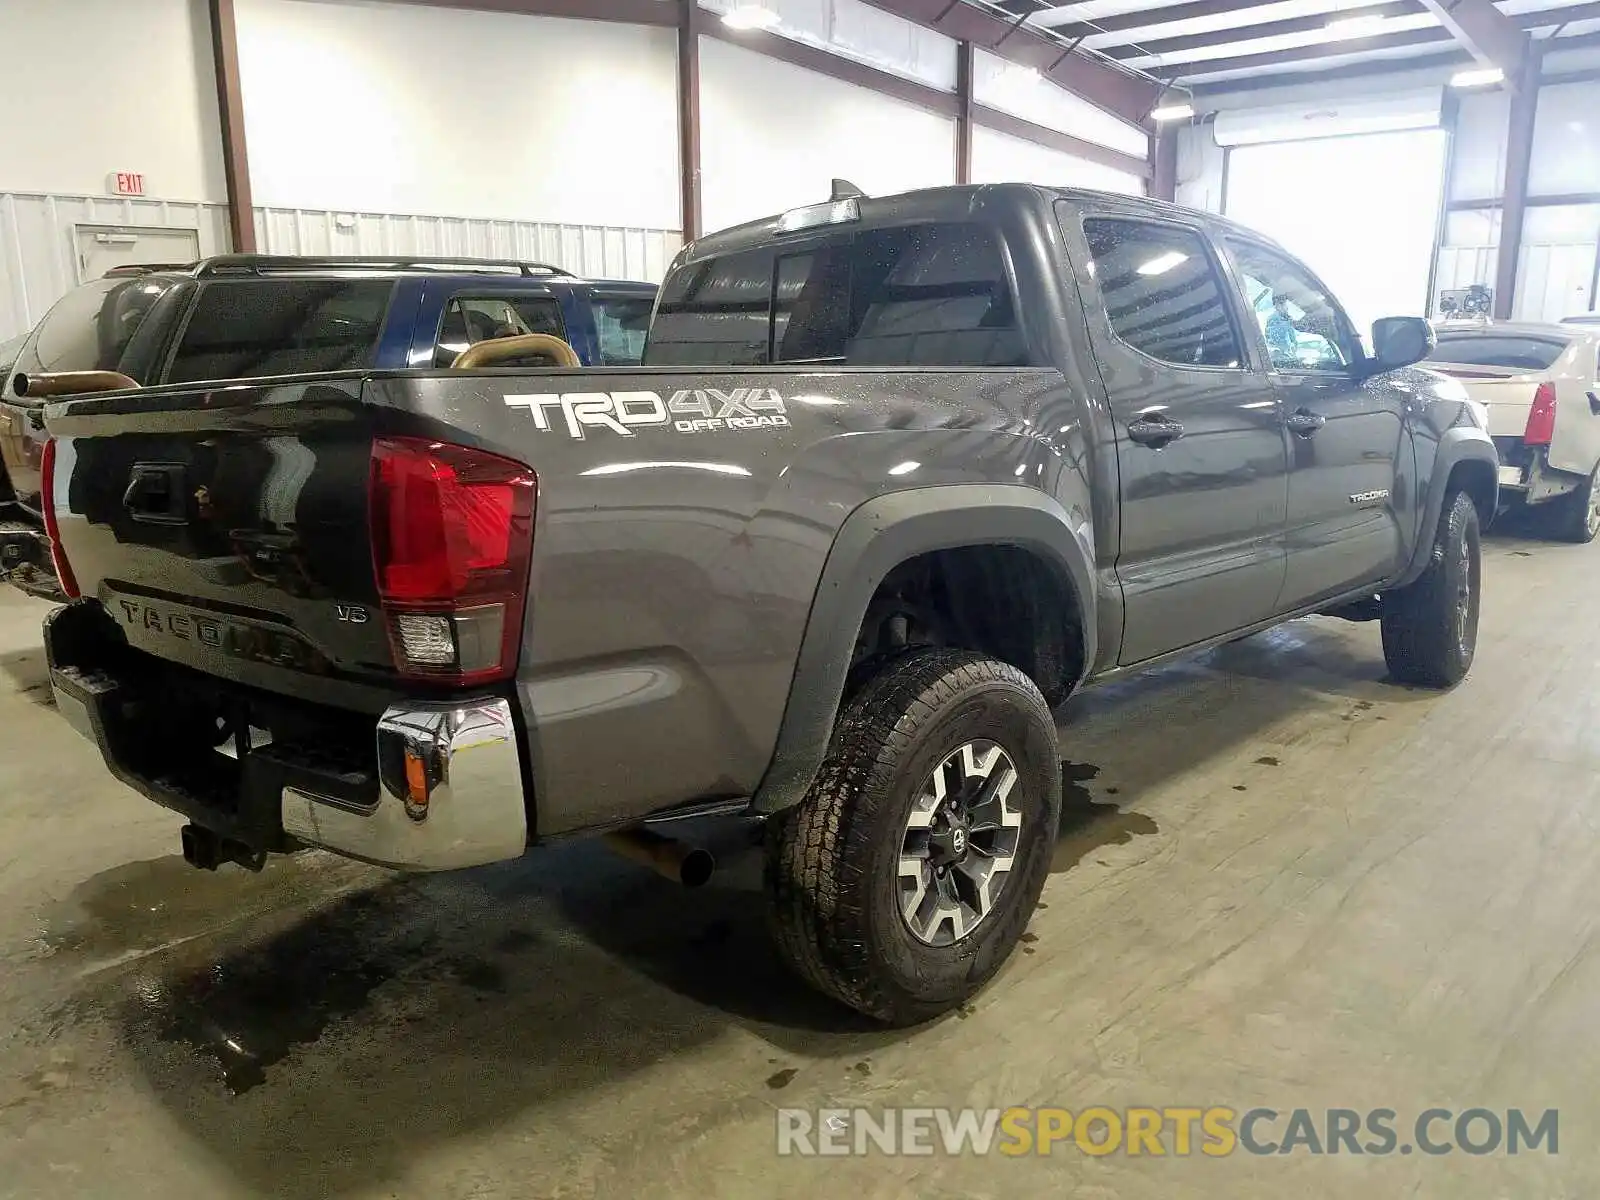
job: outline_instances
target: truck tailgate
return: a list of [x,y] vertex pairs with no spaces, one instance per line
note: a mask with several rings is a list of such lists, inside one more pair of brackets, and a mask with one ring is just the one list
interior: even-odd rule
[[48,425],[55,444],[54,500],[61,548],[82,594],[99,599],[132,647],[211,675],[350,708],[382,708],[374,684],[394,683],[394,658],[378,606],[367,514],[373,414],[361,401],[362,379],[349,376],[263,386],[164,389],[53,405]]

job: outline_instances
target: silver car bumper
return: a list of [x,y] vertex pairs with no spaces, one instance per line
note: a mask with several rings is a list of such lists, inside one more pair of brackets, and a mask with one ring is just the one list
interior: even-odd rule
[[380,784],[377,804],[364,808],[290,787],[283,789],[281,815],[284,832],[302,842],[365,861],[400,869],[428,871],[462,868],[518,857],[526,850],[528,831],[517,739],[509,704],[501,698],[462,703],[411,704],[389,708],[380,720],[376,732]]

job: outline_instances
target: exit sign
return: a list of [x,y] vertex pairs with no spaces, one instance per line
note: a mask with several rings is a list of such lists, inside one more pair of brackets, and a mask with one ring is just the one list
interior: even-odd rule
[[109,180],[110,189],[113,194],[128,196],[141,196],[145,194],[145,178],[142,173],[124,172],[115,172],[110,175]]

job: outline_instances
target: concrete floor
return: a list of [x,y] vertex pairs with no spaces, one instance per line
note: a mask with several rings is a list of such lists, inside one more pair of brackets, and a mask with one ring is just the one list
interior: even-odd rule
[[[1580,1197],[1600,1186],[1600,1128],[1599,775],[1600,550],[1501,536],[1489,541],[1482,638],[1472,677],[1448,696],[1387,686],[1375,627],[1307,620],[1070,703],[1061,736],[1070,779],[1068,823],[1029,943],[968,1012],[912,1033],[874,1030],[790,983],[765,944],[748,861],[690,894],[586,844],[455,877],[404,878],[316,854],[273,863],[264,874],[191,872],[177,855],[177,821],[121,788],[49,706],[36,630],[45,607],[0,591],[0,1196],[212,1197],[811,1196],[1362,1197]],[[1560,1109],[1559,1156],[1108,1158],[776,1158],[776,1106],[937,1105],[1392,1107],[1404,1122],[1428,1106]]]

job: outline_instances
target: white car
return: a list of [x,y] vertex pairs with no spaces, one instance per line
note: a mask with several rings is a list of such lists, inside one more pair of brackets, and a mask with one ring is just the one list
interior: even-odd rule
[[1600,533],[1600,380],[1600,325],[1573,322],[1555,323],[1464,321],[1437,324],[1438,343],[1426,365],[1459,380],[1473,399],[1487,406],[1489,431],[1498,451],[1501,504],[1543,507],[1552,531],[1572,541],[1590,542]]

